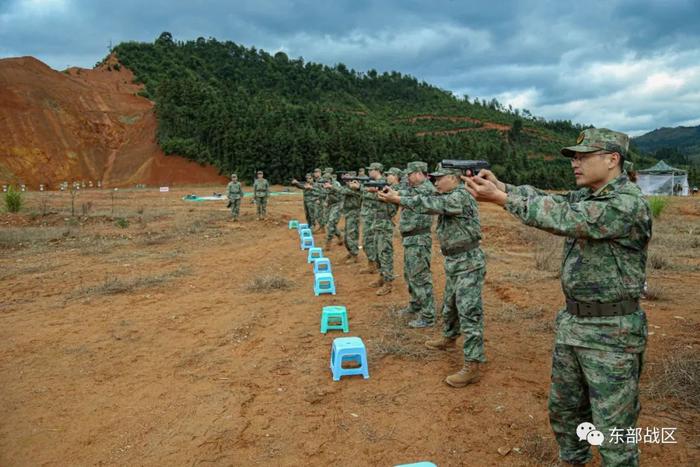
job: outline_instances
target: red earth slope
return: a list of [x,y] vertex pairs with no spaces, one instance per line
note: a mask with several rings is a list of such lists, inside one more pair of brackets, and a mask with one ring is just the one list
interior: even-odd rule
[[136,184],[160,185],[218,183],[225,181],[214,167],[205,167],[178,156],[165,156],[155,141],[157,124],[152,101],[136,95],[141,87],[132,83],[133,75],[126,67],[116,71],[111,60],[95,70],[72,68],[59,73],[33,57],[0,59],[0,183],[24,183],[33,189],[44,183],[54,190],[62,181],[101,181],[104,186],[128,186]]

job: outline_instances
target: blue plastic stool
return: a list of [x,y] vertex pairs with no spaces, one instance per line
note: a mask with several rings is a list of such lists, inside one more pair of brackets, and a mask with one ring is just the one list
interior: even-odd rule
[[329,294],[336,295],[336,290],[334,282],[334,276],[330,273],[319,273],[314,275],[314,292],[317,297],[321,294]]
[[307,229],[303,229],[299,230],[299,234],[300,238],[309,237],[313,237],[312,231],[310,229],[306,228]]
[[304,250],[309,249],[314,247],[314,238],[312,237],[302,237],[301,240],[301,249]]
[[321,333],[326,334],[328,330],[341,330],[345,333],[349,333],[349,325],[347,313],[345,306],[324,306],[322,310],[320,330]]
[[298,230],[300,231],[304,229],[308,229],[309,227],[309,225],[305,223],[299,223],[297,227]]
[[324,257],[323,256],[322,248],[318,247],[314,247],[309,249],[307,259],[307,263],[311,263],[315,261],[316,259]]
[[404,464],[393,466],[396,467],[438,467],[434,463],[426,461],[421,462],[408,464]]
[[[343,337],[334,339],[331,351],[330,366],[334,381],[339,381],[342,376],[355,375],[362,375],[365,380],[369,378],[366,350],[362,339],[358,337]],[[354,368],[343,368],[342,363],[350,361],[358,362],[359,366]]]
[[322,257],[317,259],[313,263],[313,270],[314,274],[323,273],[332,273],[331,263],[329,258]]
[[288,224],[288,229],[298,229],[298,226],[299,224],[297,220],[290,220]]

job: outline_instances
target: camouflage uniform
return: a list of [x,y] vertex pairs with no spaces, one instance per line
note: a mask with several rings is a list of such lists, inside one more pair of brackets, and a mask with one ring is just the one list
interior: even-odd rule
[[[420,318],[431,325],[435,320],[435,308],[431,268],[432,244],[431,230],[433,219],[431,214],[423,213],[410,209],[402,209],[400,217],[399,230],[401,234],[404,253],[404,279],[407,284],[410,297],[408,312],[419,313]],[[436,189],[428,179],[416,187],[407,186],[399,190],[400,196],[426,195],[430,196],[436,193]],[[420,162],[411,162],[408,166],[408,173],[419,172],[427,172],[427,164]]]
[[[639,381],[647,334],[646,317],[638,302],[644,287],[648,243],[651,237],[652,225],[649,207],[636,184],[632,183],[624,172],[593,193],[588,187],[561,195],[550,194],[528,186],[507,186],[506,209],[526,224],[566,238],[561,269],[561,283],[568,306],[557,314],[549,405],[550,423],[559,444],[561,459],[573,463],[588,463],[592,457],[589,442],[577,439],[576,428],[581,422],[591,422],[607,438],[599,449],[605,466],[636,466],[639,462],[638,446],[633,443],[613,443],[609,436],[611,428],[627,429],[635,426],[640,409],[639,394]],[[562,149],[564,155],[571,156],[576,152],[611,151],[625,155],[628,147],[627,135],[604,129],[590,129],[583,131],[578,140],[579,145]],[[599,307],[593,316],[580,316],[580,310],[590,306]],[[603,316],[613,307],[618,316]]]
[[240,209],[241,200],[244,195],[242,188],[241,183],[237,181],[230,181],[227,186],[227,194],[230,205],[233,220],[238,220]]
[[[359,220],[361,200],[360,193],[345,186],[341,186],[339,193],[343,196],[342,207],[342,213],[345,218],[344,243],[349,255],[356,257],[359,253]],[[349,175],[354,176],[352,172]]]
[[323,186],[324,180],[322,176],[318,178],[314,178],[312,185],[312,195],[311,195],[314,200],[313,208],[314,210],[314,219],[319,228],[326,226],[322,222],[322,200],[324,195],[324,191]]
[[[313,228],[315,223],[315,206],[316,200],[315,195],[312,189],[304,188],[303,191],[303,199],[305,216],[307,224],[309,228]],[[305,179],[305,184],[313,185],[313,178],[311,174],[307,172]]]
[[326,240],[328,244],[335,238],[342,239],[338,225],[341,215],[342,197],[339,191],[341,187],[340,183],[331,176],[327,177],[327,183],[331,183],[332,189],[326,189],[328,210],[328,217],[326,227]]
[[254,194],[254,198],[257,206],[257,213],[258,219],[266,218],[267,213],[267,202],[270,191],[269,184],[267,180],[263,178],[256,178],[253,185]]
[[[372,207],[373,216],[372,226],[378,265],[383,282],[391,282],[395,279],[393,269],[393,237],[394,225],[393,218],[396,214],[398,210],[397,205],[379,202]],[[392,167],[387,173],[393,173],[400,177],[401,170]],[[391,187],[397,189],[398,185]]]
[[[479,246],[481,231],[477,203],[465,188],[461,185],[449,192],[432,195],[419,194],[401,198],[400,206],[416,210],[418,213],[438,214],[437,234],[443,255],[446,278],[442,312],[443,320],[443,335],[450,339],[456,339],[460,333],[464,336],[463,352],[465,362],[484,362],[482,289],[485,275],[485,262],[483,252]],[[448,169],[441,169],[436,175],[459,174]]]
[[[321,186],[320,193],[320,211],[319,218],[321,226],[326,227],[328,223],[329,207],[328,199],[329,191]],[[333,172],[333,168],[325,168],[323,176],[321,181],[321,185],[327,181],[323,179],[327,176],[326,175],[330,176]]]
[[[376,247],[376,243],[374,231],[374,221],[375,215],[374,213],[381,203],[378,199],[376,194],[368,191],[362,187],[361,192],[362,200],[360,214],[362,221],[362,241],[364,250],[369,262],[374,263],[378,262]],[[383,170],[382,164],[378,163],[373,163],[369,166],[375,170]]]

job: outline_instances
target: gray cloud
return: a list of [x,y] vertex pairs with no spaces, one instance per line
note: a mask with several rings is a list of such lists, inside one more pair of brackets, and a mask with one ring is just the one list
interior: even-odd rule
[[700,5],[696,0],[618,0],[579,2],[523,0],[500,1],[484,6],[481,2],[388,0],[380,3],[364,0],[326,2],[305,0],[258,0],[193,2],[157,0],[148,2],[125,0],[117,4],[84,0],[0,0],[0,56],[33,55],[59,70],[71,65],[89,67],[106,55],[108,44],[127,40],[152,41],[163,31],[170,31],[179,40],[214,37],[264,49],[331,65],[341,62],[356,70],[401,71],[458,94],[489,99],[493,97],[550,119],[565,119],[639,133],[663,126],[700,123],[697,111],[700,106],[700,33],[697,27]]

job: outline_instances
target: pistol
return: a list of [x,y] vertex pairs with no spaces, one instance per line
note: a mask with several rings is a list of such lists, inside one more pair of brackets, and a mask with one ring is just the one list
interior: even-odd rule
[[472,176],[478,174],[480,170],[485,169],[490,169],[490,165],[487,161],[481,160],[450,160],[442,160],[441,165],[443,168],[458,169],[462,171],[462,173],[466,175],[469,170]]

